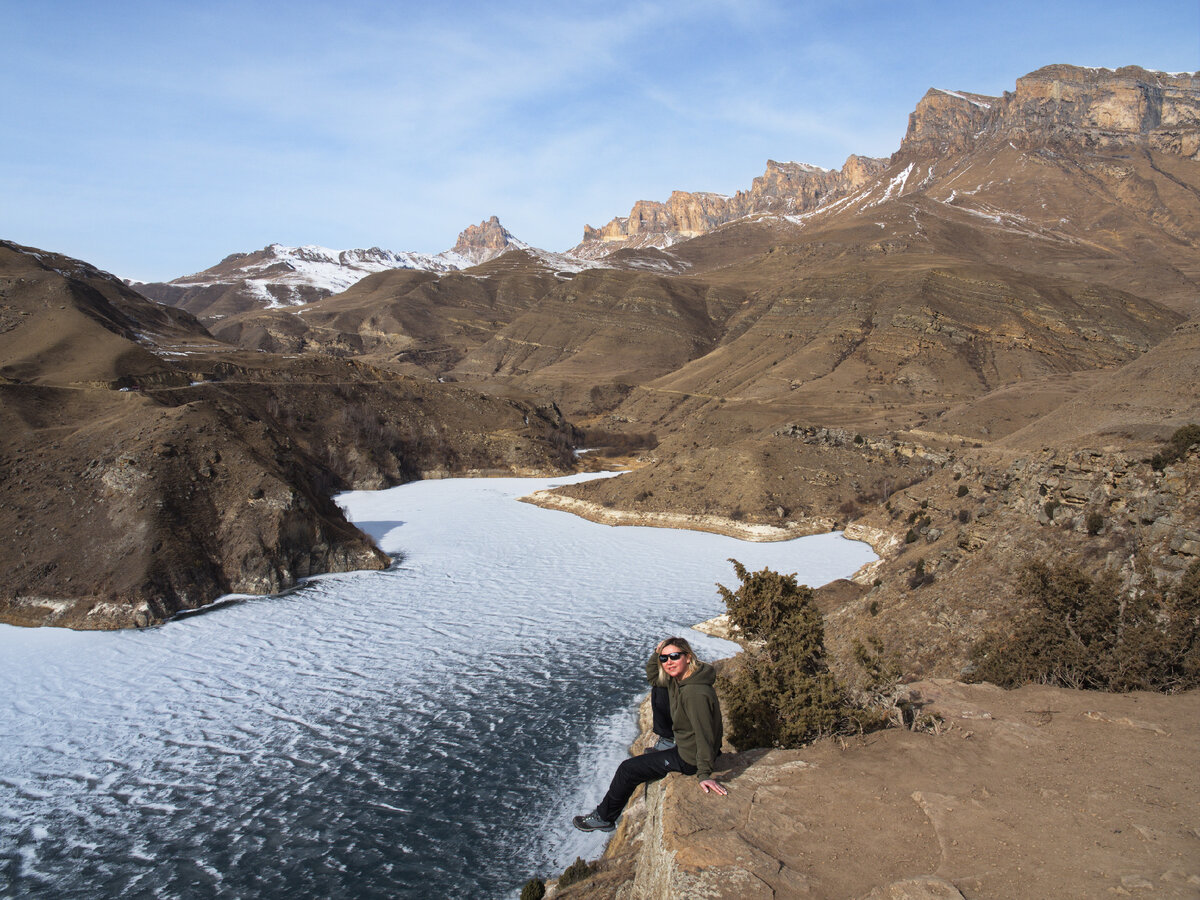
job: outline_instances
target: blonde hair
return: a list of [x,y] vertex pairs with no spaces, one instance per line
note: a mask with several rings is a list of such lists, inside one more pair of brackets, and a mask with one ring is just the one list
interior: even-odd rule
[[[701,662],[687,640],[676,637],[671,637],[664,640],[659,644],[660,654],[664,651],[667,646],[675,646],[686,655],[689,664],[682,677],[687,678],[700,668]],[[661,660],[659,660],[657,682],[659,686],[666,686],[671,679],[663,668]]]

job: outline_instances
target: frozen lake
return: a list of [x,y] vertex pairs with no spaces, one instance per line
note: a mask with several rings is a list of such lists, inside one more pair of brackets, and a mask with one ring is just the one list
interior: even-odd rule
[[754,569],[770,566],[814,585],[848,575],[875,557],[868,546],[830,535],[759,545],[698,532],[605,526],[515,501],[518,496],[573,478],[429,481],[338,498],[354,521],[401,561],[389,571],[326,576],[283,596],[248,599],[142,631],[94,633],[0,627],[0,896],[302,897],[514,897],[526,877],[558,873],[578,855],[596,857],[606,836],[574,832],[568,816],[592,808],[634,735],[634,704],[646,692],[643,662],[659,637],[683,633],[709,658],[732,653],[732,646],[688,631],[689,625],[724,611],[713,583],[737,584],[728,556]]

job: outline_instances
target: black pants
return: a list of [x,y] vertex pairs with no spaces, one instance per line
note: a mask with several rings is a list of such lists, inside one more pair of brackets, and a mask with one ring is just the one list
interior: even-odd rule
[[671,715],[668,688],[659,686],[653,686],[651,692],[651,702],[653,717],[653,730],[655,734],[668,740],[673,740],[673,725]]
[[667,750],[654,752],[631,757],[620,764],[613,778],[607,793],[597,808],[597,814],[606,821],[615,821],[638,785],[663,778],[670,772],[679,772],[686,775],[694,775],[697,771],[696,767],[682,760],[677,747],[673,747]]

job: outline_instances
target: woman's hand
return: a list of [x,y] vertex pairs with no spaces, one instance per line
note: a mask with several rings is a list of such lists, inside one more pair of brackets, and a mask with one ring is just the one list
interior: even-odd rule
[[724,787],[714,780],[710,779],[700,782],[700,786],[705,793],[714,792],[720,795],[727,795],[728,791]]

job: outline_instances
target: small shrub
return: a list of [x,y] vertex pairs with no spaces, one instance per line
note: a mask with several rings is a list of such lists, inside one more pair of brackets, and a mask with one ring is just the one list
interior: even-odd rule
[[857,445],[862,445],[865,441],[864,437],[860,434],[856,434],[854,438],[854,443]]
[[1048,500],[1043,505],[1043,510],[1048,518],[1053,521],[1056,510],[1060,507],[1061,503],[1057,500]]
[[963,524],[967,524],[970,519],[970,514],[968,510],[964,508],[959,510],[957,516],[959,523]]
[[905,543],[908,544],[914,543],[918,540],[919,536],[915,529],[910,528],[906,533],[905,538]]
[[721,674],[719,689],[727,711],[727,732],[730,742],[741,750],[757,747],[796,747],[823,735],[877,728],[883,723],[871,711],[852,705],[826,665],[823,623],[810,587],[798,585],[795,574],[785,576],[766,568],[752,574],[736,560],[731,560],[741,583],[736,591],[717,585],[729,611],[729,619],[749,638],[764,641],[760,648],[749,648],[730,663]]
[[869,635],[866,645],[856,640],[852,647],[853,657],[863,674],[862,688],[865,692],[878,696],[889,694],[894,689],[900,678],[901,670],[899,663],[893,655],[885,653],[882,641],[876,635]]
[[1150,461],[1153,468],[1160,471],[1168,465],[1185,456],[1190,449],[1200,442],[1200,425],[1190,424],[1176,430],[1167,443],[1167,447],[1152,457]]
[[1103,528],[1104,522],[1104,518],[1101,513],[1094,511],[1089,513],[1086,519],[1086,529],[1088,534],[1093,536],[1098,535]]
[[534,878],[526,882],[521,891],[520,900],[542,900],[546,893],[545,883],[542,880]]
[[868,610],[871,616],[873,617],[878,615],[881,609],[879,601],[873,600],[869,605]]
[[964,484],[959,484],[956,494],[957,497],[961,498],[968,495],[969,491],[968,486]]
[[565,870],[562,876],[558,880],[558,889],[586,880],[594,871],[581,857],[577,857],[575,861]]
[[1173,592],[1150,591],[1121,594],[1116,575],[1108,570],[1093,579],[1073,565],[1063,564],[1053,567],[1035,561],[1022,575],[1021,588],[1033,603],[1014,621],[980,641],[971,653],[977,665],[972,678],[1012,688],[1031,681],[1075,688],[1117,691],[1140,690],[1176,691],[1200,686],[1200,561],[1191,565]]
[[926,572],[924,558],[920,558],[915,562],[913,574],[908,580],[908,587],[913,590],[933,582],[935,579],[934,574]]

